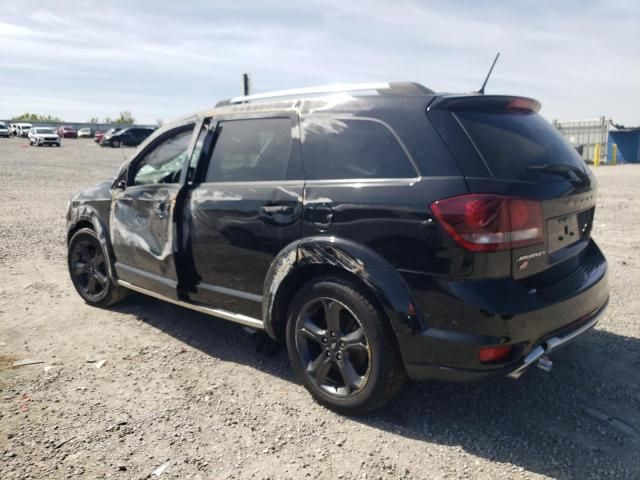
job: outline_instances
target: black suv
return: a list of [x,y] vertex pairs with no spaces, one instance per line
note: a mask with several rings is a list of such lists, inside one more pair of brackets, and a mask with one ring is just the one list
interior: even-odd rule
[[105,135],[100,142],[100,146],[109,146],[117,148],[121,147],[122,145],[127,146],[138,146],[148,137],[154,132],[154,128],[144,127],[129,127],[121,130],[117,129],[109,135]]
[[471,381],[508,376],[517,378],[530,364],[550,368],[547,353],[592,327],[608,303],[607,262],[590,236],[596,201],[595,179],[577,154],[537,112],[541,106],[534,100],[511,96],[438,94],[416,83],[382,83],[280,92],[225,100],[212,109],[165,126],[148,139],[112,181],[73,196],[68,213],[69,270],[77,291],[90,305],[110,305],[131,290],[263,331],[286,345],[294,371],[317,401],[344,414],[360,414],[377,407],[399,390],[405,378]]

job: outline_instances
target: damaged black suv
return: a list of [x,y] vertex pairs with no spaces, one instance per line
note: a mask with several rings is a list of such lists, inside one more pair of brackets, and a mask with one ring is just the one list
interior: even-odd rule
[[68,212],[68,264],[73,284],[87,303],[103,306],[115,303],[128,289],[262,331],[286,346],[296,375],[318,402],[345,414],[361,414],[377,407],[397,393],[405,379],[471,381],[508,376],[516,378],[530,365],[551,366],[546,354],[593,326],[608,302],[607,262],[590,236],[596,200],[595,179],[578,155],[537,112],[541,106],[535,100],[511,96],[438,94],[415,83],[379,83],[277,92],[225,100],[210,110],[165,126],[148,138],[113,180],[73,196]]

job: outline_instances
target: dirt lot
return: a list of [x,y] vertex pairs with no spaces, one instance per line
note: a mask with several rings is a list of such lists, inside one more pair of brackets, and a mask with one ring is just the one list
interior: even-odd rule
[[[256,352],[254,339],[239,327],[135,294],[110,311],[85,306],[68,280],[65,263],[65,209],[69,194],[113,175],[123,160],[119,150],[102,149],[89,140],[67,140],[61,149],[26,147],[26,140],[0,140],[0,479],[50,478],[155,478],[154,469],[167,465],[159,478],[488,478],[640,478],[640,225],[640,165],[598,168],[600,188],[594,235],[610,261],[611,298],[609,309],[597,329],[555,354],[552,374],[532,369],[519,382],[501,381],[485,385],[410,384],[384,409],[364,418],[343,418],[316,405],[292,376],[284,350],[268,357]],[[44,363],[12,369],[13,361],[32,358]]]

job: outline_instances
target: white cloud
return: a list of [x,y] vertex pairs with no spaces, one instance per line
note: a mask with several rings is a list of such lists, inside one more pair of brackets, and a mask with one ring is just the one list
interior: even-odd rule
[[395,1],[346,2],[342,0],[319,0],[297,3],[275,0],[268,2],[190,2],[187,6],[171,1],[136,3],[114,0],[95,6],[72,2],[24,0],[20,9],[10,7],[0,23],[0,43],[4,47],[0,75],[4,87],[0,93],[0,117],[33,110],[74,120],[111,115],[127,107],[145,122],[160,117],[167,119],[211,105],[220,98],[238,94],[241,72],[251,71],[256,91],[347,81],[407,80],[420,82],[440,91],[468,91],[479,87],[496,50],[503,54],[487,87],[490,92],[521,94],[541,99],[546,118],[576,118],[608,115],[623,123],[640,123],[640,11],[625,1],[554,2],[508,2],[470,3]]

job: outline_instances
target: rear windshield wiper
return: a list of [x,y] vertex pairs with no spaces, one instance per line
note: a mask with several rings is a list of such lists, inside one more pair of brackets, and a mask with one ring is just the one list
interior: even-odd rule
[[537,165],[530,165],[526,168],[531,171],[540,171],[546,173],[562,175],[571,180],[575,178],[571,174],[578,178],[583,185],[590,185],[591,181],[587,173],[577,166],[568,164],[539,164]]

